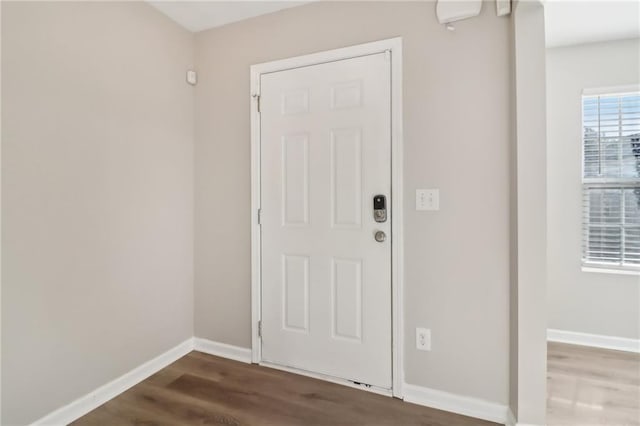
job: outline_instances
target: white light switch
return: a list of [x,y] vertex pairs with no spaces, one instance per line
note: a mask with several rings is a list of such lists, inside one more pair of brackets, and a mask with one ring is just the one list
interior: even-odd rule
[[440,209],[439,204],[439,189],[416,189],[416,210],[421,211],[436,211]]

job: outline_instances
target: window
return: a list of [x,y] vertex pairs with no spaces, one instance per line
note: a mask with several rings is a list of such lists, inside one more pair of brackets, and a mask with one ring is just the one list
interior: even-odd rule
[[583,96],[583,264],[590,266],[636,270],[640,271],[640,91],[626,93]]

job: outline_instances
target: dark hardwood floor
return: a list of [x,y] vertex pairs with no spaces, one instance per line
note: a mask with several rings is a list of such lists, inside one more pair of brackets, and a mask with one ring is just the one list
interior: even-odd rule
[[348,387],[264,367],[237,362],[197,352],[192,352],[179,360],[73,423],[78,426],[85,425],[269,425],[277,426],[300,425],[321,425],[442,426],[483,426],[496,424],[403,402],[399,400]]
[[596,425],[617,426],[640,426],[640,354],[559,343],[548,343],[547,415],[547,425],[552,426],[592,426]]

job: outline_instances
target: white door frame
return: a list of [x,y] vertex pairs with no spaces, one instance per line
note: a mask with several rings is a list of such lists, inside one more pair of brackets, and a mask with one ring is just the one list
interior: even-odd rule
[[402,69],[402,38],[398,37],[379,41],[260,64],[251,66],[251,202],[252,209],[251,234],[251,272],[252,340],[252,363],[261,363],[262,357],[258,323],[261,319],[261,236],[259,220],[261,178],[260,161],[261,143],[259,103],[260,91],[260,78],[263,74],[386,52],[391,58],[391,226],[392,296],[392,395],[399,398],[403,398],[402,385],[404,381],[403,354],[403,315],[404,311],[403,294],[403,182]]

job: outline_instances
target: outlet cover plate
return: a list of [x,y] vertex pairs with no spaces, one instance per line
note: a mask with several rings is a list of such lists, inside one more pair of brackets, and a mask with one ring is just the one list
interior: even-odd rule
[[429,351],[431,350],[431,330],[424,328],[416,328],[416,347],[418,350]]

